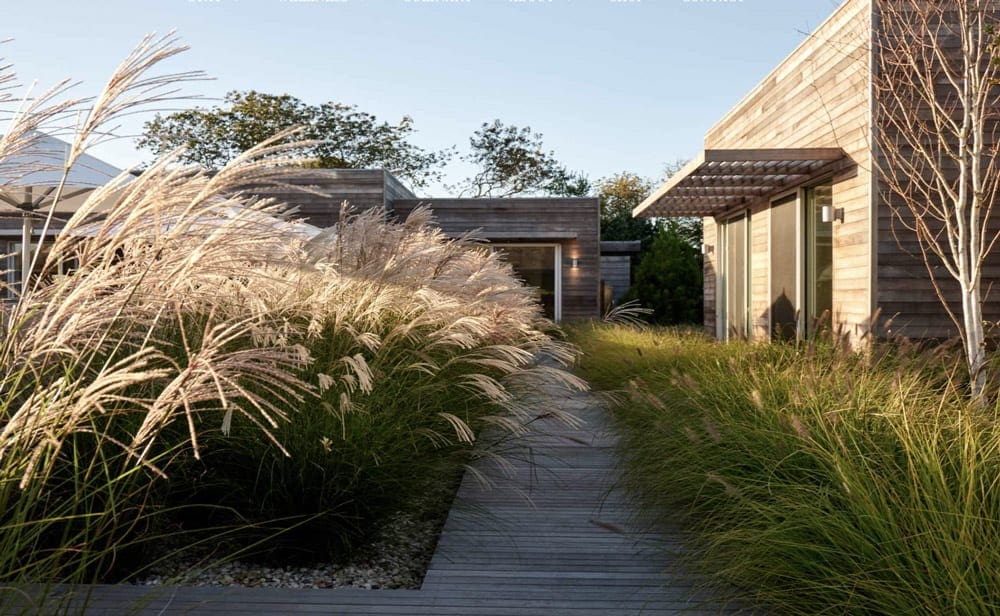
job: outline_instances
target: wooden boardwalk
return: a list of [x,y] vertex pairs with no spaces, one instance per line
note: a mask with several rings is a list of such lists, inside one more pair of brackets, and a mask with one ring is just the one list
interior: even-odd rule
[[468,472],[457,495],[421,590],[304,590],[282,589],[104,586],[88,587],[66,601],[72,613],[164,615],[306,614],[518,616],[708,614],[736,613],[709,601],[692,588],[691,580],[667,569],[679,547],[677,537],[635,529],[634,510],[618,484],[614,438],[608,431],[604,413],[588,394],[546,403],[567,405],[587,423],[579,430],[545,419],[544,433],[506,454],[516,473],[485,490]]

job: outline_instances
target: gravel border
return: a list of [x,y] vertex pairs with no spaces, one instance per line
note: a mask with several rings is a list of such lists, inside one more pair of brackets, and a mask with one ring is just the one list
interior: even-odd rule
[[233,586],[279,588],[327,588],[350,587],[369,589],[419,589],[431,559],[448,511],[445,507],[440,516],[423,515],[419,518],[410,513],[400,513],[388,519],[372,542],[358,551],[350,563],[342,564],[325,563],[306,566],[273,566],[237,560],[205,568],[204,560],[190,555],[167,559],[151,567],[148,574],[132,583],[139,585]]

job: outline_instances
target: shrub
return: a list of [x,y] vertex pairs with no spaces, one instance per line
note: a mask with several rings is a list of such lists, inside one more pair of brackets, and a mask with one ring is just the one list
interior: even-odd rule
[[699,323],[703,317],[703,280],[702,259],[696,244],[691,243],[688,230],[676,224],[671,224],[658,229],[649,247],[642,253],[635,271],[633,285],[622,299],[623,303],[632,300],[637,300],[644,306],[653,310],[650,321],[664,325]]

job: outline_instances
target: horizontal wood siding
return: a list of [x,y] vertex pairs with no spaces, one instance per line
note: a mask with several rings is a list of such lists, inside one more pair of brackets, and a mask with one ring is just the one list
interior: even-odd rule
[[[316,226],[323,227],[333,226],[338,221],[341,204],[346,201],[353,210],[360,211],[375,208],[384,210],[387,178],[391,176],[382,170],[323,170],[308,175],[291,178],[286,182],[305,189],[266,187],[252,190],[256,194],[277,199],[297,210],[297,216]],[[307,190],[319,191],[324,194],[315,194]]]
[[[951,338],[958,336],[958,330],[942,305],[922,256],[917,236],[906,227],[913,221],[903,202],[881,182],[876,197],[878,216],[876,303],[880,311],[877,333],[880,337]],[[994,249],[986,258],[982,274],[983,319],[991,324],[1000,321],[1000,250]],[[956,315],[961,317],[960,287],[939,262],[931,257],[934,275],[940,286],[941,293]],[[875,130],[879,140],[893,140],[897,138],[889,124],[879,111],[883,99],[876,95]],[[988,119],[986,148],[997,147],[996,141],[1000,132],[1000,123],[997,119],[997,108],[992,108],[992,117]],[[939,38],[944,54],[953,59],[961,57],[960,41],[954,36]],[[1000,213],[996,213],[988,225],[990,236],[1000,230]],[[1000,3],[994,2],[987,7],[995,13],[993,19],[1000,17]],[[889,35],[884,27],[876,30],[876,40],[884,40]],[[879,0],[879,9],[898,2],[898,0]],[[950,86],[940,86],[939,95],[955,92]],[[880,160],[882,165],[886,165],[884,155]],[[893,213],[893,203],[898,209]]]
[[[445,233],[456,236],[478,229],[482,238],[490,239],[492,234],[504,243],[516,241],[544,243],[558,243],[562,245],[562,318],[567,319],[592,318],[600,316],[599,290],[600,272],[599,224],[599,201],[594,198],[515,198],[493,199],[401,199],[392,201],[391,208],[400,219],[405,218],[417,205],[427,205],[432,209],[437,223]],[[570,261],[574,258],[579,259],[579,266],[572,269]]]
[[619,255],[605,255],[600,258],[602,280],[608,285],[612,286],[612,298],[614,303],[618,304],[620,299],[626,292],[631,284],[631,257]]
[[387,207],[393,202],[400,199],[415,199],[417,196],[401,181],[390,173],[384,173],[384,200]]
[[[866,331],[872,309],[870,232],[871,186],[869,134],[870,130],[870,44],[871,0],[850,0],[844,4],[728,114],[706,134],[705,149],[788,148],[841,147],[856,165],[856,170],[834,178],[833,193],[834,206],[845,208],[845,223],[834,223],[833,320],[856,336]],[[767,333],[756,323],[763,300],[757,295],[767,290],[762,271],[755,267],[751,277],[751,305],[754,309],[756,334]],[[755,256],[762,249],[763,229],[754,223],[752,237]],[[773,195],[768,195],[750,207],[755,210],[768,203]]]
[[704,326],[707,333],[714,336],[716,332],[717,314],[716,310],[717,304],[717,276],[720,247],[718,243],[718,225],[713,217],[703,218],[703,241],[706,248],[703,256],[704,270],[703,286],[704,296]]

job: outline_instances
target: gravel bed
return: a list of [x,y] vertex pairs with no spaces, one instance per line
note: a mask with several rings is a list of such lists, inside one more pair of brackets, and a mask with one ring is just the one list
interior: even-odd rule
[[148,575],[133,583],[140,585],[174,584],[192,586],[231,586],[289,588],[324,588],[353,587],[369,589],[419,589],[437,542],[443,520],[425,516],[420,519],[405,513],[390,518],[370,545],[358,551],[352,562],[345,564],[317,564],[306,566],[273,566],[237,560],[206,568],[203,560],[190,556],[166,560],[152,567]]

